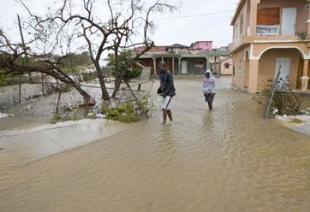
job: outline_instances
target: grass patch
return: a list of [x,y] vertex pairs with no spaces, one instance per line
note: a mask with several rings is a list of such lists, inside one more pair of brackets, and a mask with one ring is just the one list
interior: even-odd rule
[[296,118],[294,118],[290,120],[290,123],[296,124],[300,124],[304,123],[304,121],[300,119]]
[[102,112],[104,113],[106,118],[112,120],[114,120],[126,123],[137,122],[140,120],[140,116],[138,115],[136,111],[135,106],[133,103],[124,103],[126,104],[122,104],[115,108],[104,108]]
[[60,109],[59,111],[54,113],[50,121],[51,124],[55,124],[59,122],[73,121],[77,121],[86,118],[86,114],[88,113],[88,108],[79,107],[73,108],[67,107],[69,106],[65,106],[61,108]]
[[74,121],[80,120],[75,116],[73,115],[74,116],[66,115],[62,115],[59,113],[54,113],[54,114],[51,120],[50,119],[50,124],[57,124],[59,122]]

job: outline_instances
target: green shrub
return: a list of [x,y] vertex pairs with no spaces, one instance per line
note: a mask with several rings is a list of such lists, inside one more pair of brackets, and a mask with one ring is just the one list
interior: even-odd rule
[[108,55],[108,65],[112,71],[112,75],[116,78],[118,78],[122,75],[123,75],[123,79],[128,81],[128,80],[136,78],[140,76],[141,76],[143,70],[141,67],[137,66],[136,62],[133,58],[132,53],[129,51],[123,51],[118,54],[118,59],[117,61],[115,55],[112,54]]
[[127,104],[122,104],[115,108],[106,108],[102,111],[107,119],[119,121],[127,123],[140,121],[140,119],[139,115],[136,112],[135,105],[132,103],[125,103]]
[[300,40],[306,40],[308,37],[308,33],[303,31],[302,32],[298,32],[297,35],[298,36]]
[[290,120],[291,123],[296,124],[303,124],[304,122],[304,121],[297,118],[292,118],[294,119]]
[[142,69],[142,68],[135,67],[137,68],[132,68],[130,71],[126,72],[125,77],[125,79],[132,79],[137,78],[141,76],[143,70]]

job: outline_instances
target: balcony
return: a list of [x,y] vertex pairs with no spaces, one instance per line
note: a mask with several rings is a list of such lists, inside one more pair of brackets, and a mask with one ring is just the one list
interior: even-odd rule
[[259,36],[269,36],[280,35],[280,25],[257,25],[256,30],[256,34]]

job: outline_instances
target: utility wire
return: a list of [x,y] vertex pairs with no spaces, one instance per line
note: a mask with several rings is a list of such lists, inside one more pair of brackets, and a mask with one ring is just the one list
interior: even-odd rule
[[157,21],[166,21],[180,19],[192,18],[204,16],[218,15],[230,13],[234,12],[234,10],[229,10],[225,11],[212,12],[197,14],[182,16],[167,18],[154,19]]

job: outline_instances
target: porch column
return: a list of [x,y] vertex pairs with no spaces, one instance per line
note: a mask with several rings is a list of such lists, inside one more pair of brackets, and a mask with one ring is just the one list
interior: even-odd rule
[[249,63],[249,80],[248,85],[249,83],[248,91],[251,93],[255,93],[257,92],[258,84],[258,76],[259,64],[259,60],[250,60]]
[[175,66],[174,61],[175,63],[175,59],[176,58],[172,57],[172,73],[174,76],[175,72]]
[[303,75],[301,78],[302,88],[303,92],[304,91],[308,89],[309,78],[308,74],[309,66],[309,60],[304,60]]
[[154,71],[154,75],[157,75],[157,71],[156,68],[157,70],[156,63],[156,57],[154,58],[153,56],[153,65]]
[[250,3],[250,35],[248,36],[254,36],[256,35],[257,19],[257,6],[260,2],[260,0],[251,0]]
[[178,69],[180,75],[181,73],[181,61],[182,57],[178,58],[178,68],[179,70]]

